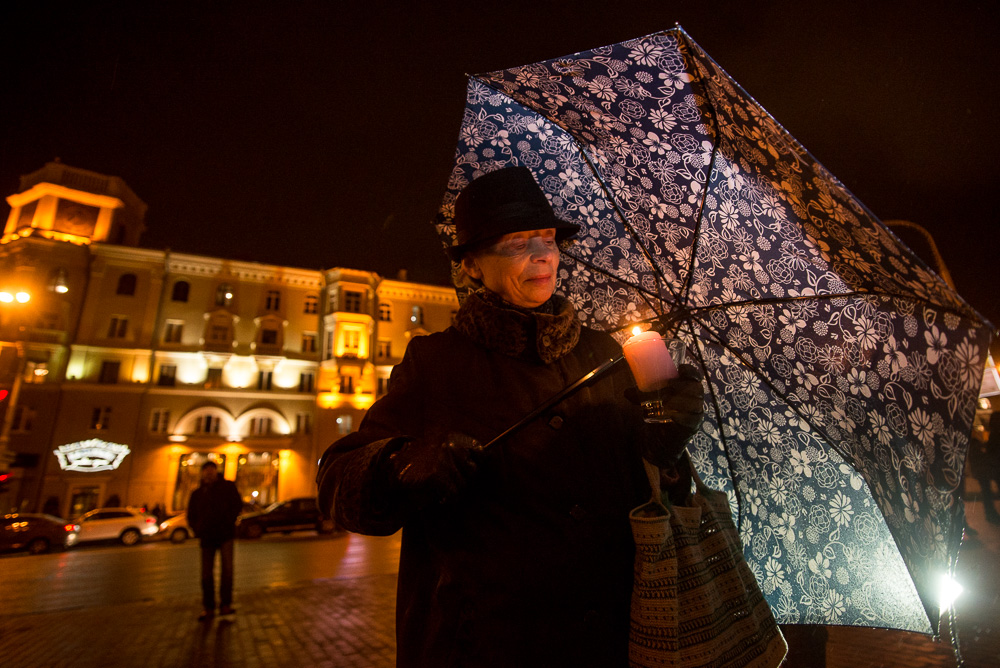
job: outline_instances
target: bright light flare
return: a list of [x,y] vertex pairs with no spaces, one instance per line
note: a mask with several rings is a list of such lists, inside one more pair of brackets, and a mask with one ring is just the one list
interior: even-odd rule
[[958,597],[964,590],[963,586],[948,574],[941,574],[939,578],[938,585],[940,608],[943,612],[950,608]]
[[12,303],[14,300],[14,295],[6,291],[2,291],[0,294],[0,302],[7,303]]
[[639,335],[642,331],[642,330],[639,326],[636,326],[631,329],[633,336]]
[[18,291],[14,296],[15,300],[19,303],[24,304],[30,301],[30,294],[23,291]]

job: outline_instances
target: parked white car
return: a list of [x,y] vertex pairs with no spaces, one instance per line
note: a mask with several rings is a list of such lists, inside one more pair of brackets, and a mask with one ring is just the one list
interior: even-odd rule
[[132,508],[101,508],[90,511],[79,518],[76,522],[80,527],[78,538],[78,543],[106,540],[119,540],[123,545],[130,546],[139,543],[144,536],[154,536],[158,531],[155,517]]

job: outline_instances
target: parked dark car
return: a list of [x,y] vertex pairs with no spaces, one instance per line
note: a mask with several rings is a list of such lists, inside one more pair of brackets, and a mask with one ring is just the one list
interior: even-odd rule
[[25,550],[33,555],[47,552],[52,548],[65,549],[77,543],[80,526],[51,515],[31,513],[6,514],[0,521],[0,551]]
[[237,521],[237,535],[244,538],[258,538],[265,533],[272,532],[290,533],[301,530],[314,530],[322,534],[328,534],[337,530],[333,520],[320,514],[315,497],[301,497],[275,503],[262,511],[242,514]]

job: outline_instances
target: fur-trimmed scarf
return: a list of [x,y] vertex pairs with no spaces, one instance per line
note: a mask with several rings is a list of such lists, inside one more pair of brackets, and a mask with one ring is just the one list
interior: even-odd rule
[[512,357],[548,364],[569,353],[576,345],[579,339],[581,324],[571,303],[561,296],[554,295],[542,305],[534,309],[523,309],[508,303],[491,291],[481,289],[470,294],[462,305],[455,318],[454,327],[460,332],[487,348]]

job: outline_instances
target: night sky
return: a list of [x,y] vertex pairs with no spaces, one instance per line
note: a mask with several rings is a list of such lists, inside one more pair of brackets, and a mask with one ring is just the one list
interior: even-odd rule
[[[682,25],[699,44],[880,218],[914,220],[932,233],[962,296],[995,324],[1000,325],[996,280],[998,31],[995,2],[674,2],[667,0],[636,2],[179,2],[152,1],[51,3],[2,2],[2,134],[0,138],[0,191],[15,193],[19,177],[57,157],[71,165],[122,177],[149,207],[143,246],[314,269],[340,266],[374,270],[391,277],[405,267],[411,280],[445,283],[449,268],[430,224],[444,192],[464,104],[465,75],[549,59]],[[911,233],[898,234],[934,267],[925,244]]]

